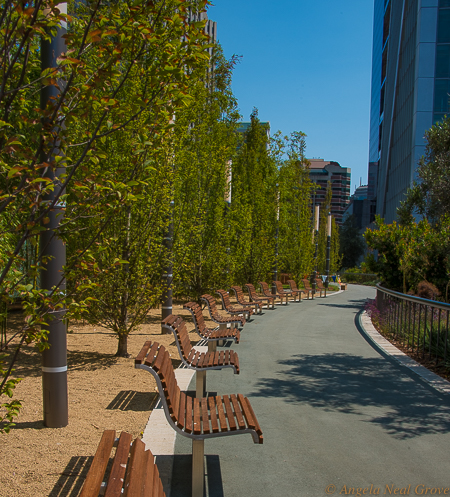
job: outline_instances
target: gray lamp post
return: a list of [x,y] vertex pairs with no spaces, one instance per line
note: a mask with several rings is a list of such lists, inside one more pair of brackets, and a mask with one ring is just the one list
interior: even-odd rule
[[[49,311],[52,319],[46,327],[48,331],[48,348],[42,354],[43,415],[44,419],[44,425],[51,428],[67,427],[68,421],[67,353],[67,332],[64,320],[65,310],[61,309],[56,311]],[[45,200],[51,210],[48,216],[49,222],[45,225],[46,230],[42,232],[40,239],[40,251],[41,257],[44,261],[40,277],[41,283],[41,289],[49,293],[53,291],[61,294],[65,293],[65,281],[63,273],[63,267],[66,261],[66,252],[64,243],[56,236],[64,210],[64,205],[57,199],[61,192],[61,184],[58,178],[64,171],[63,161],[59,161],[59,167],[55,170],[47,169],[44,174],[54,183],[54,191],[46,196]],[[56,35],[49,40],[41,40],[41,69],[57,68],[57,58],[66,51],[65,41],[63,37],[68,30],[65,21],[57,29]],[[44,86],[41,92],[41,108],[45,110],[50,101],[57,101],[60,95],[60,88],[64,86],[64,81],[58,80],[58,87],[52,85]],[[56,156],[60,155],[58,140],[49,154],[43,157],[43,161],[53,163]],[[62,2],[57,6],[61,13],[67,13],[67,2]],[[63,123],[58,123],[59,129],[63,129]]]
[[331,238],[331,225],[332,227],[331,218],[331,213],[328,213],[327,222],[327,237],[326,268],[325,294],[326,297],[326,290],[328,289],[329,283],[330,260]]
[[315,205],[314,213],[315,212],[314,222],[313,241],[315,244],[314,267],[314,271],[312,277],[312,298],[314,299],[316,291],[317,266],[318,246],[318,242],[319,220],[319,213],[320,207],[319,205]]
[[[276,295],[276,287],[275,283],[278,279],[278,252],[279,247],[278,245],[279,233],[279,229],[280,199],[280,195],[278,191],[277,198],[277,207],[276,205],[277,211],[276,224],[275,247],[275,259],[273,269],[273,279],[272,286],[271,290],[273,295]],[[278,190],[278,183],[277,185],[276,184]]]

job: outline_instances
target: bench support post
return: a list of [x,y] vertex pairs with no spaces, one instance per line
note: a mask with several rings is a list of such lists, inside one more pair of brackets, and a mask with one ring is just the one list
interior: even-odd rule
[[208,341],[208,352],[215,352],[217,348],[217,341],[213,340],[209,340],[211,341]]
[[203,497],[204,487],[204,440],[197,440],[193,439],[192,442],[192,497]]
[[201,398],[205,396],[206,386],[206,371],[196,371],[196,396],[197,398]]

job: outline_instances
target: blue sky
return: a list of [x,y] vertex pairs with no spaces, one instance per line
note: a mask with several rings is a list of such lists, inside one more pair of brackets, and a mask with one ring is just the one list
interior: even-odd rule
[[367,183],[373,15],[373,0],[277,0],[212,0],[216,4],[208,8],[208,17],[217,22],[218,39],[228,59],[234,54],[243,56],[234,72],[233,88],[244,121],[248,121],[253,107],[258,108],[260,120],[271,122],[271,132],[281,130],[284,135],[299,130],[307,134],[306,156],[338,161],[341,165],[352,169],[352,192],[362,176],[362,185]]

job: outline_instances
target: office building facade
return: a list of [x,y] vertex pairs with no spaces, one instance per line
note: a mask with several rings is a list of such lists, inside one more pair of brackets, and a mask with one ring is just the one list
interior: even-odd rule
[[319,186],[315,195],[315,204],[322,205],[325,199],[328,183],[330,182],[332,191],[331,208],[331,213],[338,225],[342,225],[343,215],[350,199],[351,169],[341,167],[339,163],[334,161],[326,161],[322,159],[308,159],[309,163],[309,176],[311,180]]
[[449,112],[450,74],[450,0],[375,0],[374,19],[370,132],[368,186],[368,195],[376,205],[375,211],[389,223],[396,219],[396,211],[416,176],[417,163],[425,151],[425,131]]

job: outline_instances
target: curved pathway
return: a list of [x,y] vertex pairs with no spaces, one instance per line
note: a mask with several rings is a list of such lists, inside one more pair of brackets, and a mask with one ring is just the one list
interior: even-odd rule
[[[349,290],[326,298],[290,304],[256,317],[245,326],[239,345],[233,347],[239,352],[241,375],[233,375],[230,371],[208,372],[208,390],[219,394],[242,393],[250,398],[264,434],[264,445],[254,445],[250,436],[234,436],[205,441],[207,479],[205,495],[217,497],[254,497],[351,495],[369,495],[450,495],[449,455],[450,441],[450,397],[434,389],[405,367],[373,347],[360,331],[358,318],[367,298],[375,298],[374,288],[349,285]],[[190,496],[190,440],[176,435],[171,497]]]

